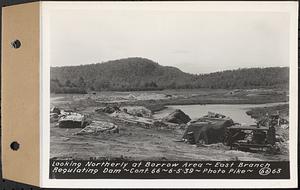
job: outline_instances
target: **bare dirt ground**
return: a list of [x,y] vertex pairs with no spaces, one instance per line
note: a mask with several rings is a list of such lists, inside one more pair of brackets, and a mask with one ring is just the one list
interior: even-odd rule
[[[56,106],[65,109],[72,109],[79,113],[87,115],[93,120],[111,122],[115,124],[119,127],[119,133],[77,136],[73,134],[81,130],[80,128],[74,129],[68,129],[55,127],[56,122],[51,124],[50,135],[50,152],[51,158],[98,159],[113,159],[136,160],[242,160],[246,161],[263,160],[267,161],[276,160],[288,160],[287,154],[280,154],[274,155],[263,152],[254,153],[232,150],[220,143],[204,146],[198,146],[176,141],[181,139],[184,129],[177,128],[167,129],[144,128],[130,124],[126,124],[116,120],[104,113],[97,113],[94,111],[96,107],[104,104],[95,102],[99,100],[96,95],[93,99],[87,95],[56,95],[51,97],[51,102],[52,106]],[[211,96],[212,100],[216,98],[222,99],[227,99],[224,95],[230,91],[204,92],[198,93],[195,91],[186,95],[186,99],[193,97],[203,97],[208,99],[209,93],[220,94],[219,96]],[[167,96],[156,96],[151,94],[152,97],[163,97],[165,101]],[[228,95],[229,99],[240,97]],[[175,97],[174,92],[171,98]],[[253,98],[253,95],[247,97]],[[244,96],[239,98],[244,99]]]
[[151,91],[118,92],[112,91],[97,92],[86,94],[51,94],[51,105],[73,110],[78,109],[84,109],[88,107],[93,107],[111,105],[127,106],[128,105],[143,106],[153,111],[158,111],[164,108],[165,105],[181,105],[204,104],[259,104],[279,102],[288,102],[288,95],[287,90],[275,89],[263,89],[241,90],[208,89],[177,89],[175,90]]

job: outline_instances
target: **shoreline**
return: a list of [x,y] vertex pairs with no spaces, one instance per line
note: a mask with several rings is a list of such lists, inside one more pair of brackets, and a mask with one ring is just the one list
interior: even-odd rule
[[[179,106],[198,105],[238,105],[257,105],[257,107],[273,107],[273,105],[269,106],[263,106],[266,104],[274,104],[274,106],[283,105],[288,104],[289,106],[289,101],[273,101],[257,102],[247,101],[243,102],[242,101],[238,102],[220,102],[222,103],[216,102],[208,102],[204,103],[192,102],[184,102],[180,103],[174,102],[175,103],[159,104],[143,105],[145,107],[152,111],[153,113],[157,112],[162,111],[168,107],[171,106]],[[143,104],[133,104],[130,106],[140,105],[142,105]],[[251,109],[253,108],[248,108]],[[127,105],[129,106],[131,105]],[[259,106],[260,105],[262,106]]]
[[[238,100],[240,99],[234,100],[230,100],[226,99],[220,100],[202,100],[200,99],[196,100],[192,100],[188,99],[184,100],[179,98],[177,99],[172,99],[168,100],[164,99],[156,100],[139,100],[135,101],[119,102],[89,102],[95,106],[119,105],[122,106],[143,106],[152,111],[153,113],[161,111],[165,109],[169,106],[178,106],[199,105],[258,105],[259,108],[260,107],[266,107],[263,105],[267,104],[275,104],[274,106],[278,105],[282,105],[289,104],[289,100],[283,101],[277,100],[256,100],[248,99]],[[66,100],[65,101],[63,96],[61,97],[55,97],[51,98],[50,102],[54,104],[62,105],[65,104],[69,104],[70,101]]]
[[50,103],[55,106],[73,107],[78,108],[82,107],[111,106],[141,106],[145,107],[153,112],[161,111],[168,106],[177,105],[190,105],[225,104],[229,105],[240,104],[253,104],[282,103],[289,103],[289,98],[285,90],[281,89],[268,89],[242,90],[236,91],[220,89],[192,89],[183,91],[181,90],[176,91],[172,90],[143,92],[121,92],[123,93],[105,91],[94,94],[50,94]]

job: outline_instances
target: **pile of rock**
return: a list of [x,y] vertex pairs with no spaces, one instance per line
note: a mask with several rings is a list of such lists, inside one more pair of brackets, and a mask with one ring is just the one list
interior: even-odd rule
[[105,113],[112,114],[112,113],[121,111],[119,107],[117,106],[107,106],[105,107],[97,108],[95,111],[95,112],[100,113]]
[[122,109],[124,112],[134,116],[141,117],[150,118],[152,117],[152,113],[151,110],[148,109],[142,106],[126,106],[128,107],[123,107]]
[[171,113],[167,116],[163,118],[163,122],[164,121],[172,123],[181,124],[185,124],[189,122],[190,120],[191,122],[191,118],[182,111],[180,109],[176,109],[175,111]]

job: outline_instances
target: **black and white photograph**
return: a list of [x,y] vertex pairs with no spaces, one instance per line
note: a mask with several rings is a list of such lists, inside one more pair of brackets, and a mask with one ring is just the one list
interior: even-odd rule
[[[47,44],[47,59],[50,66],[50,104],[49,108],[50,136],[50,179],[59,178],[59,166],[76,165],[76,161],[105,166],[106,161],[113,162],[126,170],[126,163],[139,162],[155,168],[160,161],[160,169],[169,169],[168,163],[176,163],[211,162],[224,168],[229,167],[226,162],[239,163],[259,163],[261,167],[269,169],[268,162],[289,162],[292,148],[290,143],[291,131],[290,118],[291,67],[295,67],[291,63],[291,17],[289,12],[267,9],[275,4],[267,3],[261,8],[260,3],[255,3],[247,9],[248,4],[223,2],[224,8],[213,3],[209,6],[202,2],[128,2],[110,3],[106,2],[84,3],[64,3],[46,12],[47,34],[43,43]],[[221,173],[227,175],[216,169],[205,170],[198,164],[201,175]],[[120,172],[116,169],[106,169],[102,172],[111,176]],[[131,170],[137,175],[141,176],[148,173],[147,169]],[[268,171],[261,170],[257,178],[266,176]],[[82,171],[80,175],[92,174],[97,171]],[[161,174],[163,178],[177,178],[171,175],[167,177]],[[281,170],[272,170],[272,175]],[[203,178],[197,176],[185,178]]]

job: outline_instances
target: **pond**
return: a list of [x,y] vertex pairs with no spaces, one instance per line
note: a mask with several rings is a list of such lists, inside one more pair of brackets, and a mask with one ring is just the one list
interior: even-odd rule
[[281,102],[279,103],[257,104],[217,104],[195,105],[173,105],[167,106],[167,108],[161,111],[157,112],[154,116],[156,118],[161,118],[167,115],[176,109],[180,109],[181,110],[185,113],[190,116],[191,119],[195,119],[201,117],[205,115],[209,112],[213,112],[225,115],[233,119],[234,121],[243,125],[252,125],[256,124],[256,120],[247,115],[246,112],[252,108],[259,107],[265,107],[274,106],[282,104],[288,104],[285,102]]

